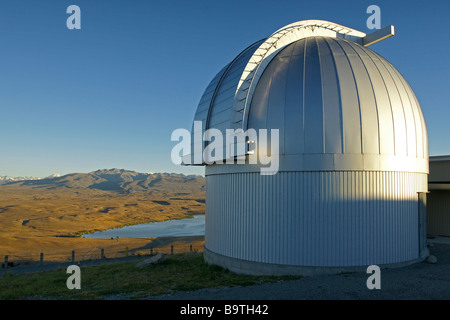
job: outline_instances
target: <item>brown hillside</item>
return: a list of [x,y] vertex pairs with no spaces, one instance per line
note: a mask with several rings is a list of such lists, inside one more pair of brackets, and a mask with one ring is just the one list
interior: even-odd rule
[[51,256],[51,252],[60,251],[70,252],[75,248],[88,250],[99,246],[119,246],[122,252],[127,245],[130,250],[147,246],[153,239],[121,239],[114,244],[105,240],[87,239],[76,237],[82,233],[119,227],[126,225],[185,218],[195,214],[204,213],[205,181],[204,177],[161,173],[147,174],[117,169],[107,169],[86,173],[75,173],[56,178],[5,183],[0,184],[0,255],[21,256],[38,256],[40,252],[47,252],[47,257]]

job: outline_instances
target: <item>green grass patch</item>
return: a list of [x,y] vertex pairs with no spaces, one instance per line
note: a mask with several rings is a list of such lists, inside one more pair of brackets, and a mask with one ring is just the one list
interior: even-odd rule
[[81,289],[69,290],[66,285],[67,278],[71,275],[66,273],[66,269],[62,268],[52,271],[48,271],[29,274],[6,274],[0,277],[0,299],[103,299],[109,296],[118,299],[135,299],[177,292],[224,286],[245,286],[259,283],[299,278],[298,277],[260,276],[239,275],[219,267],[206,264],[201,253],[187,253],[166,256],[162,263],[149,266],[143,269],[134,267],[138,261],[128,262],[122,262],[93,266],[81,266]]

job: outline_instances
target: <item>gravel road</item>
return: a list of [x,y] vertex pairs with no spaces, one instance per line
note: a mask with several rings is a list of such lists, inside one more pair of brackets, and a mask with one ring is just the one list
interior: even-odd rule
[[290,280],[243,287],[226,287],[185,292],[146,298],[150,300],[325,300],[409,300],[413,299],[428,300],[450,300],[450,244],[434,244],[429,248],[432,255],[436,256],[438,261],[434,264],[423,262],[402,268],[381,270],[381,289],[375,289],[369,290],[366,285],[367,278],[371,275],[364,273],[352,273],[314,277],[306,277],[295,280]]

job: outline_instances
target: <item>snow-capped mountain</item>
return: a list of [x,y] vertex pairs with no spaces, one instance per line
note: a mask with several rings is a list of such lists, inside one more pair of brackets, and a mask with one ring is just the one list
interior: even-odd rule
[[57,173],[56,173],[46,177],[34,177],[30,176],[20,177],[4,176],[0,176],[0,183],[9,182],[23,181],[30,180],[34,180],[49,179],[61,177],[61,174]]

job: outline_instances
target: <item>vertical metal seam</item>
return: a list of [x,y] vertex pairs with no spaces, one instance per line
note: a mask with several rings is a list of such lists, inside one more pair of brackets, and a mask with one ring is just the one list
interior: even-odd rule
[[[418,147],[417,145],[418,141],[417,137],[418,133],[418,131],[416,127],[416,118],[413,109],[414,108],[407,89],[404,84],[402,78],[403,78],[395,68],[392,68],[393,71],[399,79],[402,86],[405,91],[411,110],[412,116],[414,120],[413,122],[414,126],[415,137],[414,137],[416,148],[415,156],[417,159],[418,155]],[[406,116],[405,118],[405,123],[406,121]]]
[[[399,78],[406,93],[409,101],[410,103],[411,109],[415,109],[419,117],[420,118],[421,117],[420,110],[419,112],[420,106],[415,102],[417,101],[412,101],[411,98],[410,94],[414,94],[409,86],[407,87],[405,83],[406,81],[399,71],[395,68],[393,67],[394,72],[396,73],[398,78]],[[421,139],[423,142],[423,132],[422,123],[421,119],[416,119],[414,112],[412,112],[412,113],[414,120],[414,125],[416,136],[415,142],[416,146],[416,157],[419,157],[419,153],[418,151],[419,149],[417,136],[420,134],[421,135]],[[419,134],[416,124],[416,120],[420,126],[420,132]],[[422,147],[421,145],[422,153],[423,154],[424,154],[423,143],[422,141]]]
[[[268,86],[269,90],[268,94],[267,95],[267,102],[266,115],[264,119],[265,121],[265,128],[268,128],[268,117],[270,105],[269,103],[270,101],[271,90],[271,86],[275,70],[277,69],[278,64],[280,60],[279,60],[278,56],[275,56],[269,64],[274,63],[276,63],[271,71],[271,73]],[[268,65],[264,71],[266,71],[269,66],[270,65]]]
[[339,108],[339,112],[340,120],[339,118],[340,123],[341,143],[341,153],[344,154],[345,148],[344,134],[343,115],[343,109],[341,95],[341,90],[340,79],[338,73],[338,71],[336,65],[336,61],[334,53],[329,43],[328,42],[328,38],[324,38],[325,42],[328,47],[330,51],[330,55],[332,59],[336,77],[337,86],[338,90],[337,89],[338,95]]
[[[295,41],[289,57],[289,63],[288,61],[287,71],[285,75],[286,84],[284,92],[284,108],[283,113],[284,111],[283,118],[283,122],[284,128],[288,127],[286,126],[287,108],[287,94],[288,90],[286,90],[287,85],[289,78],[289,72],[292,59],[292,54],[295,48],[295,46],[296,42]],[[284,152],[288,151],[285,149],[287,149],[285,144],[284,141],[286,141],[286,131],[287,130],[283,129],[283,139],[282,137],[283,144],[283,148]]]
[[[377,69],[384,86],[386,92],[386,96],[388,97],[391,114],[392,126],[393,130],[392,135],[393,139],[394,155],[398,154],[397,153],[396,142],[395,128],[395,124],[393,112],[393,106],[390,95],[388,89],[388,87],[382,74],[379,68],[370,54],[368,54],[369,59],[371,59],[376,69]],[[367,48],[368,52],[374,52]],[[376,55],[375,57],[379,60],[379,59]]]
[[[358,84],[356,80],[355,72],[353,71],[353,67],[347,54],[347,52],[343,47],[340,42],[334,39],[333,39],[341,48],[348,62],[354,82],[356,88],[355,92],[356,92],[357,99],[359,112],[360,130],[360,135],[361,139],[360,144],[360,153],[364,155],[364,140],[362,128],[363,126],[361,112],[362,107],[361,106],[361,100],[359,96]],[[341,40],[344,41],[348,41],[346,40]]]
[[321,58],[320,49],[317,40],[318,37],[314,37],[315,43],[316,43],[318,59],[320,73],[321,89],[321,93],[322,113],[322,153],[326,153],[325,147],[326,145],[326,135],[325,130],[326,132],[325,119],[324,96],[324,89],[323,82],[324,76],[323,78],[322,62]]
[[405,125],[406,146],[406,155],[409,156],[409,152],[408,143],[409,140],[407,126],[408,128],[408,122],[406,118],[405,110],[403,100],[399,91],[397,83],[392,75],[391,70],[391,68],[387,68],[390,66],[383,63],[385,59],[380,56],[376,53],[374,52],[376,56],[377,55],[380,62],[385,68],[390,76],[394,84],[401,102],[401,109],[403,113],[403,118]]
[[429,155],[428,154],[428,135],[425,121],[425,117],[421,108],[417,97],[413,91],[410,85],[406,82],[412,94],[418,108],[417,108],[419,113],[422,131],[422,140],[423,158],[428,159]]
[[306,147],[305,140],[305,87],[306,67],[306,50],[308,42],[308,38],[304,38],[304,42],[305,42],[304,46],[303,61],[303,70],[302,93],[302,118],[303,146],[303,151],[305,151],[305,145]]
[[381,143],[380,139],[381,139],[379,116],[378,103],[373,85],[372,79],[366,65],[363,60],[360,54],[355,50],[353,46],[356,45],[352,42],[348,42],[351,44],[350,46],[355,53],[359,58],[365,70],[370,83],[375,104],[376,112],[377,116],[378,136],[378,146],[379,154],[381,154]]

